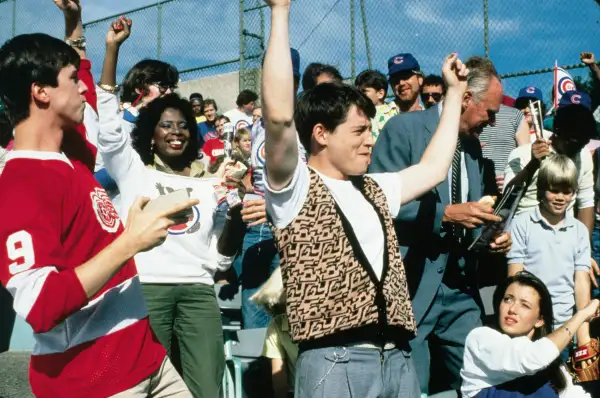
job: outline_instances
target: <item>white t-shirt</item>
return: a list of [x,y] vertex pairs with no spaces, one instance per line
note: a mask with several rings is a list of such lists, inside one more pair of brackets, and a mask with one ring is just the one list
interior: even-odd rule
[[[154,198],[176,190],[186,189],[192,198],[199,200],[199,204],[193,207],[192,213],[187,223],[168,228],[168,236],[161,245],[136,255],[135,260],[142,283],[172,284],[213,284],[213,278],[217,270],[225,271],[230,267],[233,258],[221,255],[217,249],[218,239],[222,231],[215,221],[214,215],[217,209],[217,200],[213,186],[222,183],[221,179],[207,178],[194,178],[160,172],[146,167],[131,145],[131,136],[122,128],[123,120],[119,115],[118,98],[114,95],[97,88],[100,126],[98,140],[98,149],[103,158],[107,170],[117,183],[121,196],[121,209],[129,209],[138,196]],[[122,222],[126,222],[126,213]]]
[[[382,224],[375,210],[358,189],[348,180],[338,180],[327,177],[320,173],[319,175],[333,196],[336,202],[348,220],[363,250],[377,277],[381,277],[383,267],[386,242]],[[275,226],[280,229],[284,228],[289,225],[300,212],[307,198],[310,182],[310,175],[308,166],[299,159],[293,178],[289,185],[282,190],[278,191],[273,190],[265,179],[267,210]],[[387,199],[389,208],[392,218],[396,218],[400,210],[401,204],[401,179],[397,173],[368,174],[382,189]]]
[[237,109],[232,109],[227,111],[224,115],[229,118],[234,127],[234,134],[240,128],[244,128],[250,126],[253,122],[252,115],[248,115],[244,112]]
[[[501,385],[524,376],[534,375],[549,366],[561,353],[553,342],[545,337],[532,342],[527,336],[513,338],[488,327],[480,327],[471,331],[466,337],[463,366],[460,372],[462,380],[461,391],[463,397],[469,398],[474,397],[484,389]],[[560,367],[566,378],[566,388],[559,394],[559,398],[590,398],[582,387],[573,385],[571,376],[567,373],[563,366]]]

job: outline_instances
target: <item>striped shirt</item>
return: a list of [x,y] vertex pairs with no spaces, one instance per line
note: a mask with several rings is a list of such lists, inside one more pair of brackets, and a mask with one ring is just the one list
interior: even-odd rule
[[479,138],[482,146],[483,157],[493,161],[496,176],[503,175],[510,153],[517,147],[516,138],[516,134],[524,116],[520,110],[502,105],[499,111],[496,115],[496,122],[494,126],[489,125],[484,128]]

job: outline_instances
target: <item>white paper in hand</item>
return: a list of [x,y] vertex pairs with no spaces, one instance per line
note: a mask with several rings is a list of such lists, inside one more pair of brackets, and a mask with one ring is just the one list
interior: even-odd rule
[[[144,211],[157,212],[164,212],[174,208],[176,206],[189,201],[190,198],[188,190],[183,189],[172,192],[166,195],[162,195],[148,202],[144,208]],[[184,218],[192,215],[192,208],[189,207],[181,211],[170,216],[170,218]]]

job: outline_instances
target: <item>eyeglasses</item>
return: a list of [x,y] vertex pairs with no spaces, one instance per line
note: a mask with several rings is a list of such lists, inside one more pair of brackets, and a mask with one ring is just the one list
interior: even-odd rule
[[151,83],[150,86],[154,86],[158,89],[161,94],[162,95],[164,95],[168,90],[172,90],[170,91],[173,92],[179,87],[175,84],[171,84],[155,83]]
[[423,101],[427,101],[431,96],[435,102],[439,102],[441,100],[442,96],[442,94],[440,93],[423,93],[421,94],[421,98]]

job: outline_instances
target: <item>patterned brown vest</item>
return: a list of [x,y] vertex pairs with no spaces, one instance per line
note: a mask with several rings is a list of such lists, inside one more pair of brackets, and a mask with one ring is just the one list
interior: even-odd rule
[[299,214],[289,225],[282,229],[274,229],[275,240],[280,252],[280,262],[286,294],[286,307],[292,338],[296,342],[308,342],[327,337],[344,335],[355,330],[370,330],[362,335],[363,341],[393,341],[414,337],[416,327],[406,281],[405,270],[401,260],[395,231],[385,195],[379,186],[369,177],[356,177],[351,180],[378,213],[384,232],[386,244],[383,272],[379,281],[375,275],[348,221],[339,208],[332,195],[316,172],[310,169],[311,182],[307,198]]

